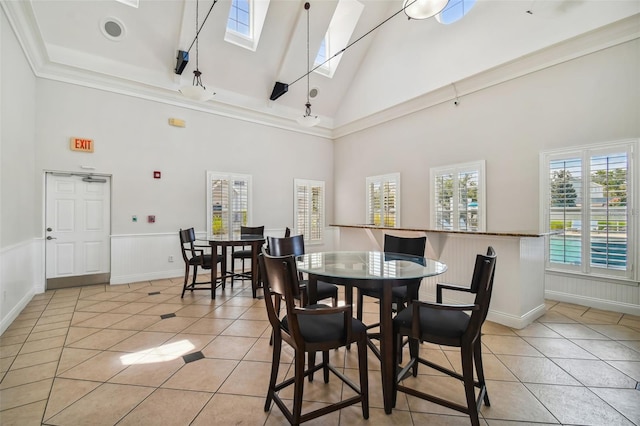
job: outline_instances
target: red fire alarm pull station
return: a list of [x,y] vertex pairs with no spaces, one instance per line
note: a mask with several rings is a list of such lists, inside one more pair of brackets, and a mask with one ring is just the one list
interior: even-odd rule
[[159,171],[154,171],[153,173],[153,177],[156,179],[160,179],[161,177],[161,172]]
[[148,218],[148,223],[155,223],[155,215],[149,215]]

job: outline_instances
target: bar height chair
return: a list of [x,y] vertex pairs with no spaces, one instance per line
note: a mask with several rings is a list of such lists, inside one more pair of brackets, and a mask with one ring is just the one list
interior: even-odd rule
[[[369,414],[367,359],[367,337],[365,324],[352,317],[352,306],[333,307],[317,304],[300,308],[295,305],[295,299],[300,297],[300,286],[298,280],[298,273],[294,256],[271,256],[264,251],[258,258],[264,283],[265,303],[269,319],[273,330],[273,350],[272,367],[264,410],[269,412],[272,401],[278,406],[290,424],[297,425],[354,404],[361,403],[363,417],[368,420]],[[305,377],[312,381],[314,371],[323,370],[324,383],[328,383],[330,371],[354,391],[355,395],[337,402],[303,414],[302,406]],[[360,382],[359,387],[329,363],[329,351],[353,343],[357,343]],[[283,340],[294,349],[294,376],[282,382],[277,383]],[[278,393],[283,389],[293,384],[293,405],[291,411],[287,406]],[[274,304],[275,300],[284,300],[286,308],[286,316],[280,318]],[[315,365],[315,352],[322,352],[322,363]],[[309,355],[308,367],[305,371],[305,354]]]
[[[184,230],[180,229],[179,234],[182,255],[185,263],[185,274],[181,298],[183,298],[186,290],[194,291],[195,290],[211,290],[213,299],[217,285],[211,281],[201,282],[197,282],[197,277],[198,267],[207,270],[217,266],[222,260],[221,256],[214,254],[206,254],[205,250],[211,247],[195,244],[196,238],[194,228],[189,228]],[[188,280],[191,267],[193,267],[192,281],[189,285]]]
[[[490,406],[483,369],[482,360],[481,329],[487,315],[492,292],[496,261],[496,255],[493,248],[489,247],[486,255],[477,254],[470,288],[438,283],[438,303],[415,300],[394,318],[394,335],[397,342],[404,336],[408,336],[411,359],[399,373],[394,384],[394,405],[398,391],[468,414],[473,426],[479,425],[479,410],[483,401],[486,406]],[[408,385],[415,379],[407,378],[411,369],[413,377],[418,377],[418,364],[422,364],[462,381],[464,385],[466,406],[419,390]],[[419,345],[421,341],[452,347],[460,348],[462,364],[462,374],[419,357]],[[475,293],[475,299],[472,304],[454,305],[440,303],[442,289]],[[476,400],[475,387],[481,389]],[[474,378],[474,363],[477,379]],[[421,376],[420,381],[429,376]]]
[[[235,260],[241,260],[242,264],[242,272],[239,274],[231,274],[231,285],[233,288],[234,278],[239,277],[240,280],[251,279],[254,271],[249,270],[248,272],[245,268],[245,260],[251,260],[253,255],[252,249],[245,247],[236,251],[232,251],[231,258],[232,265],[235,265]],[[253,227],[241,226],[240,235],[255,235],[264,236],[264,226]],[[232,269],[236,269],[233,266]]]

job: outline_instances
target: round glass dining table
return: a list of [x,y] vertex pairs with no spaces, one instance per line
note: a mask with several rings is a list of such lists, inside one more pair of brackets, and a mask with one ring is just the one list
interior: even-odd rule
[[[447,266],[442,262],[432,259],[402,254],[373,251],[332,251],[328,252],[309,253],[296,257],[297,270],[308,274],[308,289],[309,303],[317,303],[317,281],[321,281],[344,286],[347,303],[352,303],[351,288],[379,289],[382,296],[380,300],[380,344],[379,357],[381,361],[381,372],[385,413],[390,414],[393,406],[392,395],[396,367],[394,351],[392,313],[392,288],[396,286],[415,285],[417,279],[438,275],[446,272]],[[408,293],[417,295],[417,288],[408,289]]]

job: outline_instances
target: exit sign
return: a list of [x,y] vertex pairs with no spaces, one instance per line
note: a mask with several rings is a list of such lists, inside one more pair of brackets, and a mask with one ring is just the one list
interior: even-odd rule
[[74,138],[70,138],[70,149],[74,151],[90,152],[94,152],[94,142],[92,139]]

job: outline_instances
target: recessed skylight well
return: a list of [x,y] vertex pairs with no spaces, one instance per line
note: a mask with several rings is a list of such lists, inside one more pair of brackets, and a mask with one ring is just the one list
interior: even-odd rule
[[[334,58],[332,56],[339,52],[347,46],[364,9],[364,5],[356,0],[339,0],[323,42],[316,57],[315,64],[316,66],[331,58],[330,60],[314,71],[318,73],[329,77],[333,76],[343,55],[339,55]],[[320,61],[324,56],[324,60]]]

